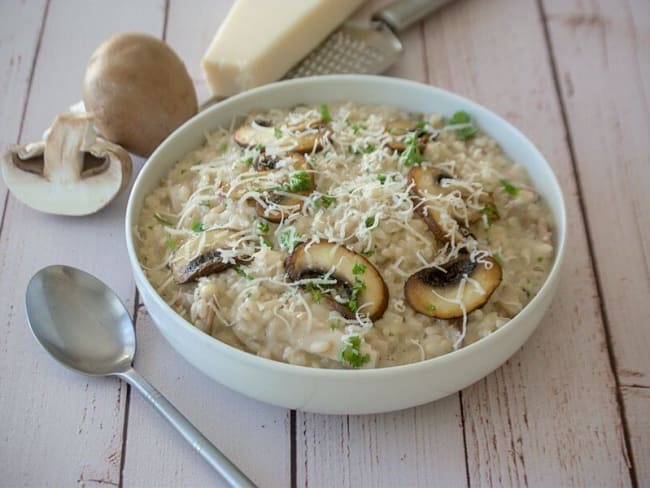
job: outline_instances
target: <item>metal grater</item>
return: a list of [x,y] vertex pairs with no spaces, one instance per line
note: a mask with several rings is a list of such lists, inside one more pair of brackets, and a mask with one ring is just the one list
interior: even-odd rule
[[402,44],[395,33],[402,32],[416,22],[446,4],[450,0],[400,0],[375,13],[371,22],[348,21],[288,72],[284,79],[330,74],[375,74],[382,73],[397,61],[403,50]]

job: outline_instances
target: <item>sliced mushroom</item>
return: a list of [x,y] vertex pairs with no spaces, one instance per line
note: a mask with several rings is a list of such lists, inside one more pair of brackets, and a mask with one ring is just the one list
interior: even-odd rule
[[431,317],[446,319],[462,317],[463,313],[468,314],[484,305],[501,282],[502,275],[501,266],[491,257],[482,258],[479,262],[471,260],[469,255],[465,254],[444,266],[444,271],[434,267],[423,269],[410,276],[405,284],[405,297],[408,304],[416,311]]
[[[258,200],[255,204],[257,215],[274,223],[280,223],[284,216],[301,211],[304,201],[303,199],[287,194],[287,192],[280,192],[272,191],[266,198],[267,203],[275,204],[284,208],[278,208],[272,205],[271,207],[262,205]],[[291,167],[295,170],[288,174],[289,181],[292,174],[305,171],[307,173],[310,183],[309,189],[296,192],[296,194],[305,196],[311,194],[315,188],[315,181],[312,173],[308,172],[309,168],[303,156],[297,153],[290,153],[286,158],[272,157],[261,153],[259,157],[263,156],[266,162],[257,164],[259,168],[270,167],[273,169]],[[266,169],[258,169],[258,171],[266,171]]]
[[241,126],[235,131],[234,138],[237,143],[244,147],[252,147],[260,145],[265,148],[272,148],[275,150],[303,153],[311,152],[322,148],[320,141],[325,135],[325,130],[323,126],[319,125],[289,125],[288,130],[288,134],[283,134],[279,127],[273,127],[269,121],[257,118],[252,118]]
[[[391,148],[400,152],[406,149],[406,146],[404,142],[405,137],[409,133],[418,131],[418,121],[403,119],[396,119],[386,123],[386,131],[393,136],[386,144]],[[419,136],[419,148],[422,153],[430,136],[427,132],[426,132],[422,132]]]
[[[413,184],[411,191],[419,214],[436,237],[442,241],[449,241],[451,237],[449,229],[450,225],[445,225],[444,219],[450,217],[457,221],[461,226],[465,223],[465,217],[470,225],[481,219],[482,215],[487,212],[488,216],[491,220],[497,219],[499,215],[494,203],[492,194],[484,192],[478,198],[479,203],[483,205],[483,209],[477,209],[470,207],[465,207],[461,210],[449,205],[444,210],[445,218],[443,214],[442,209],[433,205],[425,203],[428,197],[439,195],[448,195],[454,192],[458,192],[464,200],[470,198],[470,194],[466,187],[455,183],[454,177],[444,171],[430,167],[415,166],[409,171],[407,178]],[[461,239],[467,234],[467,230],[462,227],[457,231],[456,240]]]
[[[337,244],[326,242],[310,245],[302,244],[295,248],[285,261],[286,270],[290,279],[294,281],[309,278],[321,277],[332,270],[331,278],[336,279],[339,284],[336,291],[342,296],[346,303],[338,303],[330,293],[324,294],[341,314],[348,318],[354,318],[358,309],[373,321],[381,318],[387,308],[389,295],[387,286],[378,270],[365,257]],[[351,306],[350,300],[354,300],[355,305]]]
[[108,205],[129,183],[132,170],[131,158],[125,150],[114,144],[96,136],[92,122],[92,115],[65,113],[57,116],[45,140],[37,143],[11,146],[2,161],[2,171],[6,184],[16,198],[32,208],[46,213],[75,216],[93,214]]
[[234,262],[224,262],[223,251],[232,250],[233,235],[236,231],[229,229],[212,229],[195,235],[173,253],[170,265],[175,282],[181,284],[196,280],[201,277],[221,272],[233,266]]

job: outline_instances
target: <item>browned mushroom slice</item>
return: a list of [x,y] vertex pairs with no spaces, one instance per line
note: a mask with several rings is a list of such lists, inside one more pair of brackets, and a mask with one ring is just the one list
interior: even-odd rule
[[464,313],[468,314],[484,305],[501,282],[502,275],[501,266],[491,257],[482,258],[480,262],[472,261],[466,253],[443,267],[445,271],[432,267],[421,270],[409,277],[405,284],[405,297],[410,306],[416,311],[431,317],[446,319],[462,317]]
[[305,153],[321,149],[321,140],[325,135],[324,127],[307,125],[297,126],[291,126],[288,128],[289,134],[283,134],[279,127],[272,127],[270,122],[260,119],[254,119],[245,123],[236,130],[234,136],[235,141],[240,145],[244,147],[251,147],[260,145],[265,148],[272,147],[277,149],[301,153]]
[[[418,131],[418,121],[403,119],[396,119],[386,123],[386,131],[393,136],[386,144],[389,147],[400,152],[406,149],[405,138],[408,133]],[[429,138],[429,134],[423,132],[419,137],[419,148],[421,152],[424,151],[426,143]]]
[[285,262],[286,271],[291,280],[321,277],[332,270],[331,278],[337,280],[336,292],[346,303],[338,303],[330,293],[324,294],[341,314],[348,318],[354,318],[358,310],[367,315],[372,321],[380,319],[387,307],[389,295],[387,286],[378,270],[365,257],[337,244],[326,242],[313,244],[309,246],[302,244],[294,249]]
[[198,234],[193,237],[174,252],[170,263],[173,276],[176,283],[181,284],[196,280],[200,277],[221,272],[230,267],[234,264],[223,262],[222,255],[223,250],[232,249],[232,238],[235,231],[231,229],[213,229]]
[[[451,236],[448,230],[450,226],[445,224],[440,208],[430,204],[424,203],[428,197],[439,195],[447,195],[453,192],[458,192],[463,199],[470,199],[470,192],[465,186],[457,184],[453,176],[441,170],[429,167],[415,166],[409,172],[407,177],[412,184],[411,192],[419,214],[433,233],[439,240],[446,241],[450,240]],[[469,225],[481,219],[484,213],[492,220],[498,219],[499,215],[491,194],[483,192],[478,198],[478,202],[484,206],[480,209],[465,207],[463,212],[448,205],[445,214],[464,225],[466,216]],[[456,240],[463,237],[464,229],[460,228]]]
[[287,215],[301,211],[304,202],[303,199],[273,192],[265,199],[268,203],[282,206],[283,208],[277,208],[271,204],[271,208],[265,206],[256,201],[255,205],[257,215],[262,218],[274,223],[280,223],[285,215]]

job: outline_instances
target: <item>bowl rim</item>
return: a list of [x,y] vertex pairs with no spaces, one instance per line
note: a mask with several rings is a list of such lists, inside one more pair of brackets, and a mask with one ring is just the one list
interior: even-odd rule
[[[321,377],[333,377],[337,380],[382,377],[410,373],[454,360],[461,360],[480,348],[488,347],[511,329],[527,319],[525,311],[535,307],[551,289],[559,277],[566,250],[566,224],[567,216],[564,196],[555,173],[539,149],[518,129],[505,119],[478,103],[450,91],[434,86],[410,80],[388,76],[345,74],[307,77],[275,82],[243,92],[213,105],[198,113],[175,130],[159,145],[146,161],[136,178],[127,203],[125,219],[125,234],[129,259],[137,288],[143,287],[173,322],[173,327],[179,326],[198,340],[218,349],[214,353],[222,353],[256,367],[270,368],[281,374]],[[148,279],[138,259],[134,244],[136,220],[134,206],[152,164],[181,133],[192,130],[190,126],[205,118],[210,118],[214,113],[248,98],[267,92],[271,93],[286,86],[295,86],[328,83],[332,82],[347,83],[379,83],[387,86],[400,85],[404,88],[427,89],[439,96],[455,101],[472,111],[484,113],[499,120],[526,146],[526,150],[544,164],[550,179],[549,183],[558,198],[558,219],[554,219],[555,255],[553,265],[541,288],[516,316],[495,331],[471,344],[445,354],[413,363],[369,369],[338,369],[318,368],[287,363],[259,356],[253,353],[236,348],[200,330],[174,310],[158,293]]]

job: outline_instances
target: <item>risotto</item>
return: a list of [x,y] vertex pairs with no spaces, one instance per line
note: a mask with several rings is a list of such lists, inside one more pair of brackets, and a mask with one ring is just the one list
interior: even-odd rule
[[524,168],[508,160],[497,144],[474,125],[469,114],[461,111],[447,119],[441,115],[408,113],[389,107],[339,103],[250,113],[238,126],[206,135],[206,143],[180,160],[146,199],[137,230],[139,259],[151,283],[166,302],[197,328],[230,345],[264,357],[293,364],[326,368],[375,368],[417,362],[461,348],[495,331],[518,313],[541,288],[553,262],[552,218],[545,204],[531,184]]

